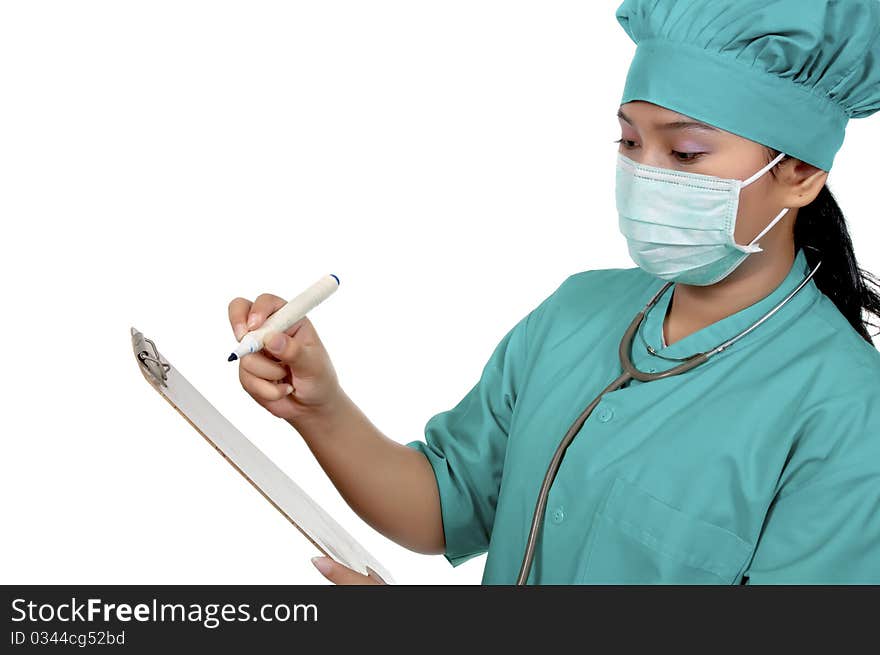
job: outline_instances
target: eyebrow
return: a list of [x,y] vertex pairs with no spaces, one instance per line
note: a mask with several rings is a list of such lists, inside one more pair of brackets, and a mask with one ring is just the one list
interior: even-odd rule
[[[675,121],[657,125],[658,129],[666,130],[683,129],[694,129],[715,132],[719,132],[719,128],[697,121],[682,120],[684,121]],[[632,120],[620,109],[618,109],[617,116],[632,126],[633,124]]]

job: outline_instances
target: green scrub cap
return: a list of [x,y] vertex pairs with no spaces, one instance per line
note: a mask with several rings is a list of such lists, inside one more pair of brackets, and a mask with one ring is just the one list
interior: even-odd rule
[[773,148],[828,171],[843,140],[848,119],[866,117],[880,110],[880,0],[624,0],[617,10],[616,18],[637,47],[627,75],[621,104],[634,100],[648,101]]

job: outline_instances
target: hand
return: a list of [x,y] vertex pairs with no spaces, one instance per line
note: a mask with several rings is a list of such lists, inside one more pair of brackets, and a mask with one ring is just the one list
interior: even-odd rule
[[386,584],[375,572],[371,571],[370,576],[366,576],[327,557],[313,557],[312,562],[325,578],[338,585],[375,585]]
[[[284,332],[267,334],[262,351],[245,355],[239,359],[239,377],[242,387],[262,406],[275,416],[291,421],[307,413],[313,413],[327,408],[342,395],[335,370],[328,354],[308,317],[303,317]],[[287,303],[284,299],[271,294],[262,294],[252,303],[244,298],[234,298],[228,306],[229,320],[238,341],[247,333],[261,326],[270,315]]]

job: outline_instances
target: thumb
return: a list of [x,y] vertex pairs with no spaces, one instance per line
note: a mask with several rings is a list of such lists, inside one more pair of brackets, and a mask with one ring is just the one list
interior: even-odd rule
[[264,336],[264,349],[281,361],[290,364],[302,358],[303,351],[306,347],[299,338],[290,336],[282,332],[267,332]]

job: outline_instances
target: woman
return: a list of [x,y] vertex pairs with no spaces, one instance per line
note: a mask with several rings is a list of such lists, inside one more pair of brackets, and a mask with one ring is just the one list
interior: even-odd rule
[[[676,583],[880,583],[880,359],[862,314],[880,313],[880,298],[856,262],[845,222],[825,182],[848,120],[880,110],[880,4],[875,0],[760,0],[625,0],[616,18],[637,44],[618,114],[621,127],[617,167],[619,224],[637,268],[587,270],[573,275],[507,332],[487,361],[479,381],[455,407],[430,418],[425,440],[400,445],[382,434],[340,389],[329,357],[308,318],[240,362],[240,383],[259,403],[297,429],[347,502],[371,526],[406,547],[425,553],[443,553],[453,566],[488,550],[483,583]],[[697,354],[734,340],[694,369],[658,380],[622,379],[618,342],[639,311],[661,292],[629,349],[633,365],[645,372],[664,372]],[[285,302],[265,294],[252,303],[239,297],[230,304],[230,320],[238,339]],[[546,508],[535,505],[548,467],[570,425],[601,391],[605,391],[567,448],[546,495]],[[318,568],[337,584],[377,582],[320,557]],[[534,518],[533,559],[524,558]]]

